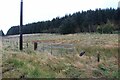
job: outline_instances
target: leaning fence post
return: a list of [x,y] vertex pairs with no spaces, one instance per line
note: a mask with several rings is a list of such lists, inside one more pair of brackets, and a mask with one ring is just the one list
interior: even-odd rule
[[34,50],[37,50],[37,42],[34,42]]

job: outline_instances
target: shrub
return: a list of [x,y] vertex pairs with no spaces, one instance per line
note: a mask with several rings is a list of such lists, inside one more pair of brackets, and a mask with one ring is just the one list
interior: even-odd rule
[[114,31],[114,25],[109,21],[105,24],[97,27],[97,32],[102,33],[113,33]]

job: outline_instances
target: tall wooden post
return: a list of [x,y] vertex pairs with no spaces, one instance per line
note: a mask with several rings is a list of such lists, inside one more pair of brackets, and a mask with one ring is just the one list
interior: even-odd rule
[[19,48],[20,46],[20,50],[23,50],[23,39],[22,32],[23,20],[23,0],[21,0],[20,11],[20,25],[19,29],[20,35],[20,41],[19,46],[20,44]]
[[37,42],[34,42],[34,50],[37,50]]

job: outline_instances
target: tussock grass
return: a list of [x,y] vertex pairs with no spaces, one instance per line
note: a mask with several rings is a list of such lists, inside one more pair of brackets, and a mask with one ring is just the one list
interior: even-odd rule
[[[26,42],[26,40],[29,44],[28,48],[26,47],[24,47],[24,49],[22,52],[18,50],[16,46],[11,47],[10,42],[15,39],[12,38],[9,42],[6,42],[7,38],[3,39],[4,44],[3,49],[4,49],[3,58],[3,68],[6,68],[10,66],[8,65],[12,65],[14,66],[14,70],[13,71],[9,71],[3,74],[3,76],[4,78],[19,77],[24,74],[26,76],[24,77],[33,78],[98,78],[102,77],[113,78],[118,78],[118,44],[117,46],[118,41],[117,38],[118,36],[114,34],[75,34],[65,35],[45,34],[42,34],[38,35],[31,35],[35,38],[31,38],[30,36],[24,36],[24,42]],[[60,43],[61,44],[65,43],[70,44],[74,44],[74,50],[72,53],[68,52],[63,49],[59,50],[60,51],[56,52],[60,54],[52,54],[49,52],[42,51],[44,52],[34,51],[33,48],[33,43],[30,42],[33,40],[55,40],[55,41]],[[97,62],[97,56],[98,52],[100,55],[100,62]],[[84,55],[80,57],[79,55],[81,51],[85,51],[85,53]],[[13,75],[10,74],[13,73]],[[23,45],[25,46],[26,44]]]

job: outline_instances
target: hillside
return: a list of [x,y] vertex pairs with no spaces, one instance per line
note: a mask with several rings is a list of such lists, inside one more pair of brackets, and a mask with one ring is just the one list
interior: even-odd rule
[[[71,34],[67,35],[51,34],[38,34],[24,35],[23,39],[24,43],[24,47],[23,51],[19,51],[18,46],[18,44],[19,36],[7,36],[3,37],[3,48],[4,52],[2,55],[2,73],[3,78],[118,78],[118,35],[116,34],[86,34],[80,33],[82,34]],[[34,50],[33,45],[33,41],[34,41],[38,42],[38,46],[37,50]],[[85,54],[82,56],[80,56],[81,51],[85,51]],[[98,57],[97,59],[98,53],[100,56],[100,60],[98,63]]]
[[[87,32],[92,33],[90,32],[106,33],[114,33],[119,31],[120,29],[120,17],[119,13],[120,15],[120,11],[119,7],[118,9],[106,8],[108,9],[102,9],[90,10],[79,12],[74,13],[72,14],[66,15],[63,17],[58,17],[54,18],[50,21],[51,20],[46,21],[36,22],[27,24],[23,26],[23,33],[26,34],[43,33],[52,33],[63,34],[80,33]],[[7,35],[14,35],[19,34],[19,26],[14,26],[12,27],[8,30]]]

